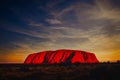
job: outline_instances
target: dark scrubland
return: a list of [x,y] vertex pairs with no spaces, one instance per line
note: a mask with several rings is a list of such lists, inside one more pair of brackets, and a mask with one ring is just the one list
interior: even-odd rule
[[34,65],[36,64],[0,64],[0,80],[120,80],[120,62],[115,62],[117,63],[100,63],[88,64],[86,63],[82,64],[78,63],[70,64],[62,64],[64,63],[58,64],[41,64],[43,65],[38,64]]

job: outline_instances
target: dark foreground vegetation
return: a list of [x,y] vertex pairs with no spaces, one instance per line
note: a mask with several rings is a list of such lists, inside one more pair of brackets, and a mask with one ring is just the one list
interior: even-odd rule
[[120,64],[119,62],[117,63],[104,63],[88,64],[81,64],[77,63],[73,64],[62,64],[56,65],[58,64],[48,65],[36,65],[28,64],[30,65],[20,64],[0,64],[0,80],[120,80]]

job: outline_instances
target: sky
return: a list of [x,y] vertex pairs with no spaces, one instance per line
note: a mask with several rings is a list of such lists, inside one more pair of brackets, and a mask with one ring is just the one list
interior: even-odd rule
[[120,0],[0,0],[0,63],[23,63],[25,59],[29,54],[48,50],[69,49],[77,50],[81,50],[85,51],[92,52],[97,56],[98,60],[102,62],[109,61],[115,61],[120,60]]

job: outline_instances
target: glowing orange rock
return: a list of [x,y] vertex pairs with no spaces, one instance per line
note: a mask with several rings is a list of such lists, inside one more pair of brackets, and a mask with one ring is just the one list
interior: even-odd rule
[[46,51],[37,53],[31,54],[27,57],[24,63],[27,64],[51,64],[58,63],[56,64],[63,63],[77,63],[75,62],[82,63],[98,63],[99,62],[95,55],[93,53],[77,50],[57,50],[55,51]]

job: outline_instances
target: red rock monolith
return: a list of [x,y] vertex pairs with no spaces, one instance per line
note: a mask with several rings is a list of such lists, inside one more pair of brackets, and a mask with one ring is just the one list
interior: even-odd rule
[[55,64],[64,63],[99,63],[99,62],[94,53],[86,52],[87,51],[73,50],[67,50],[61,49],[63,50],[49,51],[45,51],[32,54],[29,55],[26,59],[24,63],[27,64],[54,64],[57,63]]

